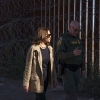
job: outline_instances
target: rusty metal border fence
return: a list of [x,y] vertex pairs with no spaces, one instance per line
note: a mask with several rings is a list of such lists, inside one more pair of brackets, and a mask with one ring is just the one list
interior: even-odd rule
[[49,27],[50,30],[52,34],[52,39],[51,44],[55,51],[56,47],[55,45],[58,37],[69,29],[69,24],[71,20],[78,20],[80,23],[81,28],[80,26],[81,31],[79,35],[79,36],[82,40],[85,53],[85,64],[87,72],[87,76],[88,75],[92,76],[94,72],[95,73],[99,74],[100,72],[100,0],[12,0],[0,0],[0,66],[7,66],[5,67],[13,66],[17,66],[18,68],[19,62],[25,61],[26,53],[30,45],[33,38],[34,38],[35,32],[38,28],[42,26]]

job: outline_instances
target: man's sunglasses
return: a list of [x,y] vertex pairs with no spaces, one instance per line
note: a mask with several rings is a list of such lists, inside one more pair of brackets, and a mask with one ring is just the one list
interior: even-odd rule
[[74,31],[79,33],[81,30],[77,29],[76,29],[72,26],[71,26],[74,30]]
[[47,37],[48,39],[51,35],[52,34],[47,34],[46,38]]

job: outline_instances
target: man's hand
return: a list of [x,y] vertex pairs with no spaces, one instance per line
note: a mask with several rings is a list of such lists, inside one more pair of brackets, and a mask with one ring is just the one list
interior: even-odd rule
[[86,71],[82,71],[82,77],[85,78],[86,78]]
[[54,82],[54,87],[57,87],[58,85],[58,81]]
[[29,87],[25,86],[24,87],[25,92],[28,92]]
[[78,46],[73,52],[74,55],[77,56],[81,55],[82,50],[78,50]]

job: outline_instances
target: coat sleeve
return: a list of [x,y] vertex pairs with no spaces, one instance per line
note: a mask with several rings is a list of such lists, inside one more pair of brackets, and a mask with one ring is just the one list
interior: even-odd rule
[[26,60],[26,64],[23,77],[23,86],[28,86],[29,88],[29,83],[31,75],[32,63],[33,56],[33,52],[32,47],[28,50]]
[[[55,59],[54,59],[53,66],[53,82],[57,82],[57,75],[55,66],[54,61],[55,63]],[[53,58],[54,58],[54,54],[53,53]],[[53,51],[52,50],[52,52],[53,52]]]
[[54,84],[52,83],[57,82],[57,77],[55,65],[54,52],[52,47],[50,46],[49,45],[50,53],[51,57],[50,57],[52,60],[51,59],[52,63],[51,61],[52,68],[51,66],[51,70],[50,74],[51,72],[50,78],[51,84],[50,82],[51,86],[51,88]]
[[57,82],[57,78],[56,69],[54,65],[53,70],[53,82]]

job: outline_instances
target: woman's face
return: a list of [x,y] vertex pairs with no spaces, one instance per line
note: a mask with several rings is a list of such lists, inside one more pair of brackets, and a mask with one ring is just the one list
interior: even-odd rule
[[46,40],[45,40],[48,44],[50,42],[51,38],[51,34],[49,30],[48,31],[48,32],[46,36]]

